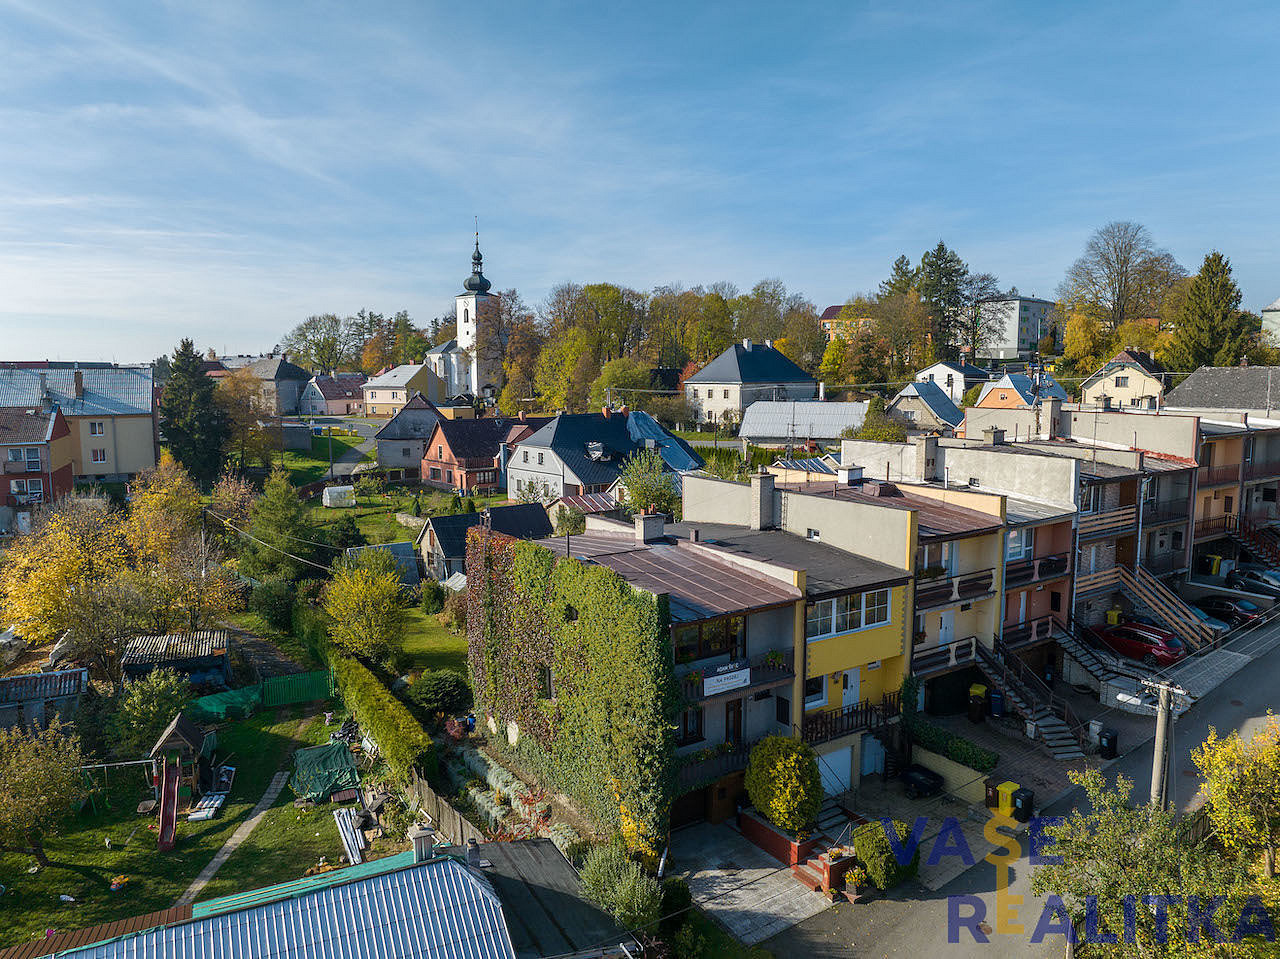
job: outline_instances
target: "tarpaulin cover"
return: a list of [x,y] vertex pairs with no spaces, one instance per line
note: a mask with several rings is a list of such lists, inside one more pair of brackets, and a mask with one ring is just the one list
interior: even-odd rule
[[299,750],[294,754],[295,770],[290,783],[295,793],[301,798],[315,802],[326,801],[332,793],[358,787],[359,779],[354,760],[347,744],[339,742]]
[[238,689],[197,698],[188,708],[188,712],[194,721],[203,722],[225,721],[229,719],[243,719],[253,714],[261,703],[262,691],[259,684]]

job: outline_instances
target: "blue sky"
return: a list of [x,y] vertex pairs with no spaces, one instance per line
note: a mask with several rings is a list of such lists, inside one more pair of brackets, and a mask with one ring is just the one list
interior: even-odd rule
[[408,309],[421,323],[447,309],[468,270],[473,215],[479,215],[487,276],[536,303],[559,281],[611,281],[639,288],[729,280],[744,288],[773,275],[823,306],[875,286],[899,252],[917,256],[942,237],[971,264],[1026,292],[1049,296],[1093,229],[1114,218],[1140,221],[1192,270],[1211,247],[1230,255],[1250,309],[1280,297],[1276,226],[1280,209],[1280,67],[1275,50],[1280,11],[1275,4],[1029,3],[632,4],[340,3],[83,4],[0,2],[0,357],[144,360],[169,350],[181,335],[232,353],[266,349],[310,313]]

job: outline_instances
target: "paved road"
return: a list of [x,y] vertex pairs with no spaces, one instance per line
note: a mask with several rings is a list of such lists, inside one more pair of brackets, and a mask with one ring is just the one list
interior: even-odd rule
[[[1050,937],[1038,945],[1029,941],[1044,902],[1030,895],[1031,868],[1025,857],[1014,865],[1010,893],[1024,897],[1019,920],[1026,925],[1023,934],[991,935],[989,944],[978,944],[962,929],[960,943],[948,943],[948,895],[974,895],[983,898],[993,927],[996,867],[982,860],[934,894],[917,885],[894,896],[865,904],[843,905],[811,918],[763,944],[777,956],[804,956],[808,959],[831,957],[960,957],[1062,957],[1063,937]],[[1221,733],[1248,730],[1265,717],[1267,709],[1279,705],[1275,691],[1280,688],[1280,625],[1278,621],[1232,642],[1231,648],[1257,657],[1248,668],[1236,673],[1197,702],[1175,723],[1171,785],[1172,800],[1183,810],[1193,805],[1200,783],[1189,752],[1204,740],[1211,724]],[[1144,801],[1149,792],[1152,755],[1150,738],[1103,770],[1110,781],[1119,771],[1134,781],[1134,796]],[[1083,799],[1081,791],[1075,790],[1040,811],[1046,815],[1065,815]]]
[[375,452],[374,434],[386,423],[380,420],[374,421],[359,418],[315,417],[307,421],[318,426],[338,426],[358,432],[361,441],[358,446],[343,449],[334,461],[334,476],[350,476],[356,465],[363,461],[366,456]]

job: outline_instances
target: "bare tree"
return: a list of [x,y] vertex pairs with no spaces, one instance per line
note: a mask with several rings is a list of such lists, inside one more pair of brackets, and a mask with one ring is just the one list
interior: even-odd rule
[[1090,312],[1111,331],[1127,320],[1156,316],[1170,287],[1187,274],[1185,270],[1168,251],[1158,248],[1144,226],[1128,221],[1112,221],[1097,231],[1089,239],[1083,255],[1072,264],[1058,290],[1058,296],[1070,310]]
[[[1001,296],[998,279],[991,273],[969,273],[961,282],[962,305],[956,326],[960,345],[967,350],[972,362],[987,354],[990,347],[1000,339],[1004,333],[1006,318],[1001,311],[984,306],[984,302]],[[1012,321],[1016,335],[1017,316],[1013,315]]]
[[342,319],[333,314],[324,314],[309,317],[290,331],[281,342],[282,349],[294,356],[296,360],[316,372],[325,373],[332,370],[340,370],[354,364],[358,359],[364,337],[353,318]]

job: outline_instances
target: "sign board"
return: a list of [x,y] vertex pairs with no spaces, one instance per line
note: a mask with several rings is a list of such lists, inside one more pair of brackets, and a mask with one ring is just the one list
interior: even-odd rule
[[748,661],[737,661],[719,666],[709,672],[704,678],[704,686],[703,695],[708,697],[750,686],[750,669]]

